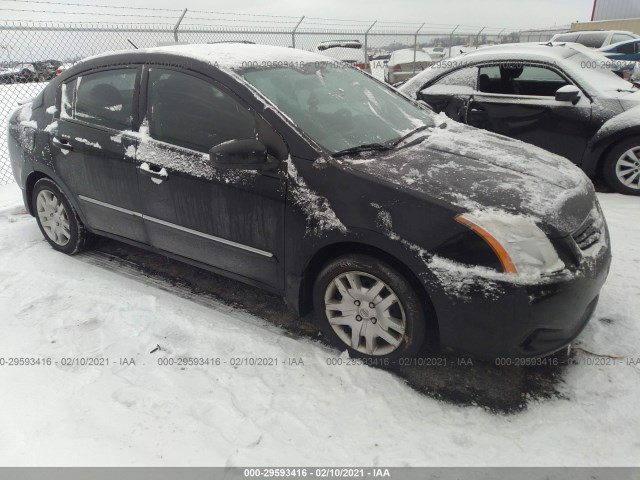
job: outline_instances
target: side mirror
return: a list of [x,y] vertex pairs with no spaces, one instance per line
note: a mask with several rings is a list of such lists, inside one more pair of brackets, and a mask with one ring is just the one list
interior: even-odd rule
[[581,94],[580,89],[573,85],[567,85],[562,87],[556,91],[555,98],[557,101],[566,102],[571,102],[575,104],[580,98]]
[[269,164],[266,147],[259,141],[255,139],[234,139],[215,146],[210,149],[209,154],[211,164],[218,169],[230,169],[259,170]]

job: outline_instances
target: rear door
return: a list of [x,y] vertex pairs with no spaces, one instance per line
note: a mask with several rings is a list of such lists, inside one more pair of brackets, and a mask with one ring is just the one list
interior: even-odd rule
[[547,65],[512,63],[480,65],[479,70],[478,91],[471,97],[466,113],[466,124],[485,129],[530,143],[567,158],[576,163],[580,162],[590,136],[591,100],[583,93],[576,104],[555,100],[555,92],[561,87],[572,84],[561,72]]
[[268,153],[286,159],[286,146],[270,127],[227,89],[206,77],[176,69],[150,66],[143,79],[147,117],[141,128],[142,137],[138,149],[140,163],[139,178],[143,213],[150,244],[158,248],[211,266],[237,276],[250,279],[274,288],[281,288],[283,276],[281,261],[284,249],[284,214],[286,187],[284,172],[278,171],[260,173],[246,170],[217,170],[210,164],[208,152],[213,146],[234,139],[257,138],[267,145]]
[[82,74],[61,85],[57,107],[57,119],[49,129],[55,169],[79,200],[87,225],[92,229],[142,242],[146,239],[141,214],[135,158],[135,148],[137,141],[130,133],[137,121],[137,99],[141,67],[129,66],[96,70]]

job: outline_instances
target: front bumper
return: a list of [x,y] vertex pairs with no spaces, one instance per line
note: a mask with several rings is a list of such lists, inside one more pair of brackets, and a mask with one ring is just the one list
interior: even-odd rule
[[566,275],[534,285],[518,285],[502,282],[487,295],[477,291],[462,297],[443,295],[436,306],[441,344],[480,358],[493,359],[503,357],[513,358],[546,356],[564,348],[576,338],[589,321],[597,303],[600,291],[607,277],[611,261],[610,249],[607,245],[598,256],[583,260],[577,270],[570,275]]

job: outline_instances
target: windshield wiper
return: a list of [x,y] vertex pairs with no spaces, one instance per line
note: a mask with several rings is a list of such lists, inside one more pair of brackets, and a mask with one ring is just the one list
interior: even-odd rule
[[337,152],[333,154],[333,157],[338,157],[354,153],[358,153],[366,151],[380,151],[389,150],[393,147],[387,144],[377,143],[370,143],[348,148]]
[[398,145],[415,134],[428,128],[430,128],[426,125],[421,125],[423,126],[418,127],[410,132],[399,138],[392,143],[393,148],[394,147]]

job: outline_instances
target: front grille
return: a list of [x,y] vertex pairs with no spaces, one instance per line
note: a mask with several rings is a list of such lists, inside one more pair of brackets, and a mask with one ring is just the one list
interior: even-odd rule
[[581,227],[571,235],[581,250],[585,250],[598,242],[601,238],[603,225],[602,219],[599,210],[595,209],[592,213]]

